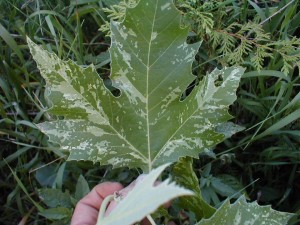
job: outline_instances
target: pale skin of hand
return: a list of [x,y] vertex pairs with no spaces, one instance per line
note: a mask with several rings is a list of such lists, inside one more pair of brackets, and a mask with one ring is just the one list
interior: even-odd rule
[[[78,202],[74,211],[73,216],[71,221],[71,225],[95,225],[97,221],[99,210],[103,201],[107,196],[112,195],[116,192],[122,193],[126,195],[134,186],[136,182],[134,182],[125,188],[119,183],[115,182],[106,182],[99,184],[92,189],[93,190]],[[110,212],[116,207],[116,203],[112,202],[108,207],[106,211],[106,215]],[[146,219],[142,220],[142,225],[150,225],[149,221]],[[172,221],[167,225],[175,225]]]
[[74,211],[73,216],[71,221],[71,225],[95,225],[97,221],[99,210],[101,205],[103,201],[107,196],[112,195],[117,191],[123,190],[123,186],[119,183],[113,182],[105,182],[100,184],[99,184],[92,189],[92,191],[78,202]]

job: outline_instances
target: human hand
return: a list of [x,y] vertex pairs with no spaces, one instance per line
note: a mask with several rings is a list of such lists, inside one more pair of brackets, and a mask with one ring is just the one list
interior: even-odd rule
[[120,183],[112,182],[105,182],[100,184],[99,184],[92,189],[92,191],[78,202],[74,211],[73,216],[71,221],[71,225],[95,225],[97,221],[99,210],[102,203],[105,198],[110,195],[114,194],[114,193],[123,189],[123,187]]
[[[99,184],[92,189],[92,191],[78,202],[74,211],[73,216],[71,221],[71,225],[95,225],[97,221],[100,208],[104,199],[108,196],[113,194],[118,193],[121,199],[127,195],[134,187],[136,184],[136,182],[140,182],[143,178],[141,175],[140,177],[125,188],[119,183],[115,182],[106,182]],[[112,201],[107,208],[104,215],[107,215],[116,207],[118,203],[114,201]],[[144,225],[150,225],[151,223],[145,218],[141,224]],[[169,207],[171,203],[166,203],[164,207]],[[176,225],[172,222],[169,222],[168,225]],[[155,183],[159,185],[159,182]]]

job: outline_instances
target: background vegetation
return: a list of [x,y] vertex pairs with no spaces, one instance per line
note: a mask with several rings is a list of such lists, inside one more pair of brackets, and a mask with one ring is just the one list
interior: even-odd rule
[[[219,145],[211,152],[201,155],[200,160],[195,160],[194,168],[199,178],[203,196],[211,205],[218,206],[227,197],[235,197],[243,191],[251,200],[257,200],[261,204],[272,204],[273,208],[284,211],[300,213],[300,86],[299,76],[300,54],[300,4],[298,0],[269,1],[231,0],[218,1],[176,0],[176,6],[185,13],[183,23],[191,27],[189,42],[203,40],[193,68],[195,80],[187,90],[187,94],[205,74],[215,68],[238,64],[247,68],[238,91],[238,99],[231,109],[231,113],[234,117],[233,122],[245,127],[243,131]],[[105,0],[73,0],[67,1],[51,0],[1,0],[0,5],[0,169],[1,174],[0,183],[1,194],[0,203],[0,224],[67,224],[75,203],[97,183],[107,180],[121,181],[125,186],[135,178],[139,171],[124,169],[111,170],[111,168],[89,163],[65,162],[66,153],[59,150],[33,125],[52,117],[46,113],[47,104],[44,98],[44,83],[29,53],[26,41],[26,35],[63,59],[71,59],[84,66],[94,63],[99,74],[109,84],[109,57],[108,50],[110,42],[107,24],[110,18],[121,20],[124,14],[124,7],[134,5],[135,1]],[[296,216],[290,224],[300,223]],[[178,221],[183,224],[185,219],[182,214]]]

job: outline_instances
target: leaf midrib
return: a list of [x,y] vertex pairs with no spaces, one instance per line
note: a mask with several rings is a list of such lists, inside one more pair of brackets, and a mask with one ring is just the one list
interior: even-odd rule
[[154,28],[156,15],[157,12],[158,0],[156,0],[156,3],[153,19],[149,41],[148,49],[147,62],[146,68],[147,68],[146,76],[147,80],[146,85],[146,95],[147,93],[146,100],[146,108],[147,122],[146,120],[147,128],[147,137],[148,159],[148,167],[149,173],[152,169],[151,151],[150,138],[150,131],[149,112],[149,78],[150,64],[150,60],[152,41],[152,36]]

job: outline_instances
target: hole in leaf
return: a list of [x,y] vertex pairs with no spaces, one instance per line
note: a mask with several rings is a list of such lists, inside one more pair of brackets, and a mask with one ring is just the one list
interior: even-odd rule
[[222,85],[223,81],[223,76],[222,78],[221,74],[219,74],[218,77],[214,82],[215,86],[218,87]]
[[198,85],[199,81],[199,79],[197,78],[191,82],[186,89],[182,94],[180,98],[180,101],[182,101],[187,97],[188,97],[193,90],[196,85]]
[[104,77],[106,78],[103,78],[104,85],[105,85],[108,90],[109,88],[109,90],[115,97],[119,97],[121,95],[121,91],[113,86],[111,79],[107,78],[109,77]]

